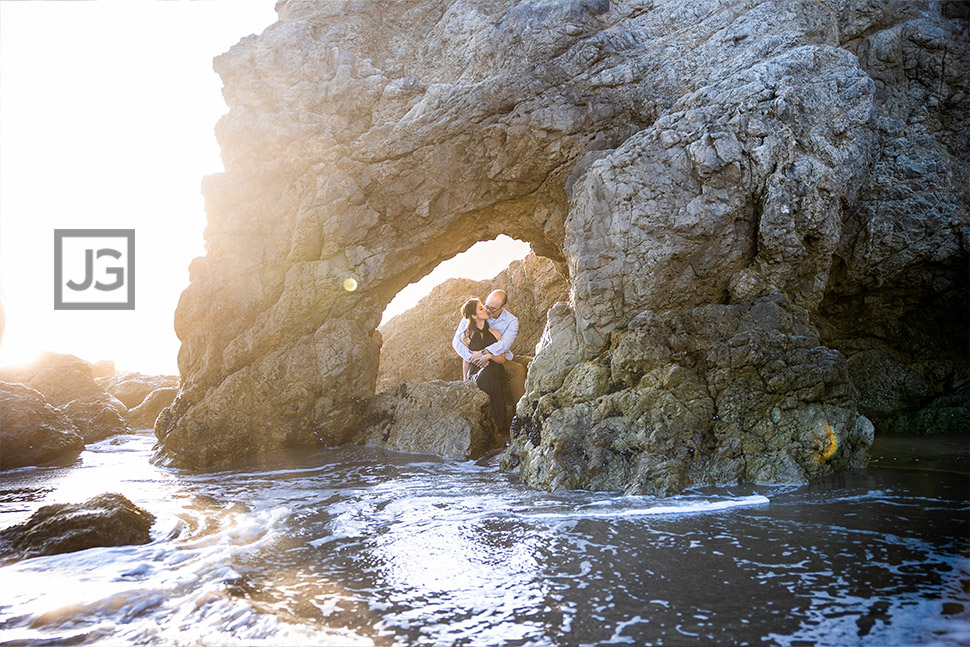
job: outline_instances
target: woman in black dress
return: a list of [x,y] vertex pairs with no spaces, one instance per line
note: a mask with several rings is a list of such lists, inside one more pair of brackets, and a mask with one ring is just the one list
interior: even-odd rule
[[492,416],[498,430],[504,432],[509,429],[510,422],[507,415],[507,373],[501,365],[506,361],[504,356],[493,355],[483,349],[501,339],[501,332],[489,328],[487,311],[479,299],[469,299],[462,307],[461,314],[467,321],[467,326],[461,337],[461,341],[472,351],[483,351],[488,355],[489,363],[483,368],[465,361],[463,363],[463,379],[473,379],[478,387],[489,395]]

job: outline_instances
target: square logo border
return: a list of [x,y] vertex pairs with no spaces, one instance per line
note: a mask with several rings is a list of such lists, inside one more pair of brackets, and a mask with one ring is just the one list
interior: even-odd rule
[[[135,310],[135,229],[54,229],[54,310]],[[127,300],[123,302],[112,303],[98,302],[79,302],[63,303],[63,240],[65,238],[102,237],[125,238],[127,242]]]

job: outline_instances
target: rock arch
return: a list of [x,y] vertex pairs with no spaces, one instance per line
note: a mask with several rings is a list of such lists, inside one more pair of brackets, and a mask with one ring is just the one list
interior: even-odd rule
[[[843,354],[822,345],[813,321],[852,232],[846,230],[884,139],[877,86],[851,49],[875,42],[874,31],[917,18],[915,10],[892,6],[871,13],[837,2],[612,3],[602,0],[532,3],[451,1],[370,5],[285,0],[277,5],[281,21],[215,59],[230,110],[217,127],[227,172],[206,179],[207,255],[194,263],[176,315],[182,385],[177,401],[155,424],[161,454],[179,464],[206,467],[281,450],[344,442],[354,431],[373,393],[379,343],[374,333],[384,306],[397,291],[477,240],[506,232],[568,268],[572,300],[550,311],[546,349],[537,359],[506,465],[537,485],[673,492],[697,483],[797,480],[863,462],[873,429],[859,412]],[[966,163],[952,156],[945,162],[965,173]],[[348,276],[359,284],[353,293],[341,288]]]

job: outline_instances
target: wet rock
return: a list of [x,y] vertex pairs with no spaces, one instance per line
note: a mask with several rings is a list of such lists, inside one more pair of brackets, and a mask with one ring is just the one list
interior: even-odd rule
[[96,382],[109,393],[119,399],[128,409],[132,409],[140,405],[150,393],[161,388],[178,386],[178,376],[148,375],[135,372],[129,372],[123,374],[97,379]]
[[473,459],[503,445],[504,439],[495,429],[491,416],[488,396],[471,382],[445,382],[436,380],[430,382],[402,383],[393,389],[377,394],[370,403],[363,421],[361,434],[354,439],[355,443],[382,447],[396,451],[429,454],[458,459]]
[[172,404],[178,392],[177,386],[169,386],[156,389],[147,395],[139,405],[129,410],[128,421],[129,426],[134,429],[149,429],[154,427],[155,420],[161,411]]
[[[451,348],[451,340],[460,318],[458,312],[464,301],[471,297],[485,298],[492,289],[505,289],[509,298],[509,310],[519,318],[519,331],[511,351],[517,356],[532,356],[545,324],[546,314],[554,303],[568,299],[568,283],[552,261],[530,254],[523,260],[514,262],[494,278],[484,281],[454,279],[444,282],[409,310],[391,319],[379,329],[383,340],[377,386],[378,391],[389,389],[404,381],[461,381],[461,361]],[[416,333],[421,340],[416,344]]]
[[4,470],[18,467],[46,465],[66,465],[74,462],[84,447],[84,442],[73,422],[64,414],[47,403],[42,394],[24,385],[0,382],[0,469]]
[[79,504],[57,504],[42,507],[25,522],[0,531],[0,559],[6,561],[73,552],[95,547],[145,544],[151,541],[149,531],[155,519],[153,515],[136,505],[120,494],[106,493]]

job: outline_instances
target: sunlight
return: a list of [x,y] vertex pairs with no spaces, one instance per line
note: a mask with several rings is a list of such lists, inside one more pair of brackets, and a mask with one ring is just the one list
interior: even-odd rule
[[[134,2],[108,1],[81,3],[0,3],[0,171],[0,290],[7,321],[0,348],[0,365],[26,364],[45,350],[77,355],[88,361],[114,359],[119,369],[174,374],[179,344],[173,328],[174,309],[188,280],[189,261],[203,254],[204,204],[200,188],[202,177],[223,170],[213,126],[227,109],[221,95],[221,81],[212,68],[212,59],[249,34],[260,32],[276,20],[273,0],[215,0],[211,2]],[[53,309],[53,229],[135,229],[136,241],[136,309],[132,311],[66,311]]]
[[429,294],[438,285],[451,278],[465,278],[479,281],[489,279],[497,275],[513,261],[523,259],[530,251],[530,245],[522,241],[513,239],[505,235],[501,235],[494,240],[478,242],[467,250],[440,264],[430,273],[420,280],[405,287],[390,302],[383,313],[381,324],[413,307],[421,299]]

